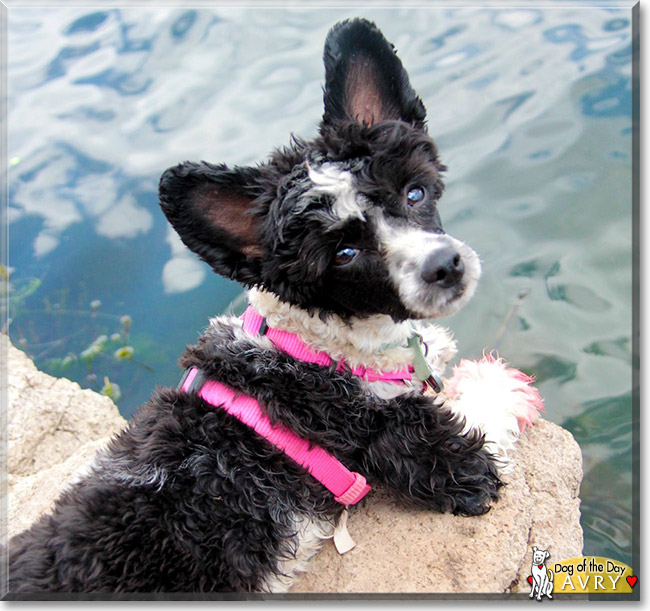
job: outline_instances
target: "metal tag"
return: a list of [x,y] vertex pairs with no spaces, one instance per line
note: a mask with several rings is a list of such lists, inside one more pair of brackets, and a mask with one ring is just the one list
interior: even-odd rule
[[444,385],[441,378],[436,375],[437,374],[432,373],[426,380],[427,385],[436,393],[440,393],[444,387]]

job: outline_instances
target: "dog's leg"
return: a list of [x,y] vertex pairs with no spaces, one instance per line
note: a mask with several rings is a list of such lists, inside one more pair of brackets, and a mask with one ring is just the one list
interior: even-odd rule
[[[429,397],[418,395],[405,395],[387,402],[358,397],[338,397],[330,403],[312,407],[309,411],[300,405],[288,412],[288,401],[283,403],[283,412],[281,418],[291,429],[330,450],[350,468],[362,472],[371,482],[381,482],[387,485],[407,503],[466,515],[478,515],[487,512],[491,501],[498,499],[497,490],[501,484],[493,458],[476,431],[463,432],[463,423],[449,411],[434,405]],[[268,405],[269,413],[276,413],[274,406]],[[330,434],[331,430],[338,431],[337,437]]]
[[553,572],[549,570],[547,572],[547,581],[546,594],[549,599],[553,598],[552,594],[554,585],[554,581]]
[[395,399],[395,413],[383,413],[384,426],[368,443],[362,466],[363,471],[373,475],[392,488],[406,502],[464,515],[479,515],[489,510],[490,502],[498,498],[497,490],[501,484],[493,458],[476,431],[462,432],[462,422],[448,411],[435,405],[422,404],[420,400],[427,397],[408,396]]
[[414,392],[387,400],[381,400],[365,392],[345,372],[329,371],[325,377],[322,369],[309,364],[281,358],[273,352],[263,350],[248,340],[241,340],[235,349],[225,351],[212,347],[207,357],[202,346],[193,347],[186,355],[183,366],[201,366],[206,375],[215,377],[257,398],[273,422],[284,424],[298,435],[329,450],[350,469],[363,473],[369,481],[383,482],[400,495],[406,502],[439,510],[477,516],[487,511],[501,484],[492,453],[484,445],[480,430],[463,431],[464,423],[454,413],[435,404],[434,398]]
[[536,598],[539,602],[540,600],[543,595],[546,588],[546,577],[544,573],[545,572],[542,572],[539,577],[539,581],[537,587],[537,594]]
[[523,430],[537,420],[542,407],[542,401],[530,377],[520,371],[507,367],[503,360],[488,355],[477,361],[462,360],[454,369],[451,378],[447,380],[443,395],[446,407],[464,418],[466,430],[477,429],[484,433],[486,445],[498,459],[502,470],[508,463],[508,452],[514,445]]

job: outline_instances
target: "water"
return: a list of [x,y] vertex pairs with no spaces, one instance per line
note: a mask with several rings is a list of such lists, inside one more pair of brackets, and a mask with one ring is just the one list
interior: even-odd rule
[[[454,330],[463,356],[477,356],[494,346],[508,312],[521,290],[529,290],[499,343],[500,354],[537,378],[549,419],[570,429],[582,447],[585,475],[581,493],[586,554],[608,556],[632,565],[632,370],[631,15],[629,10],[549,8],[545,9],[378,9],[372,10],[284,9],[11,9],[9,27],[10,292],[10,336],[45,370],[100,390],[107,378],[122,389],[118,407],[128,417],[157,384],[175,384],[180,376],[175,362],[186,344],[194,341],[210,316],[241,305],[241,288],[216,276],[186,252],[158,210],[157,180],[163,169],[185,159],[247,164],[263,159],[272,147],[287,143],[290,133],[313,136],[321,113],[322,44],[329,27],[339,19],[360,14],[376,21],[396,47],[429,111],[429,125],[450,171],[440,210],[448,232],[470,243],[481,255],[485,273],[471,305],[447,323]],[[84,351],[101,334],[107,337],[95,356]],[[114,352],[126,344],[134,349],[133,360],[121,359]],[[122,315],[133,320],[126,334]]]

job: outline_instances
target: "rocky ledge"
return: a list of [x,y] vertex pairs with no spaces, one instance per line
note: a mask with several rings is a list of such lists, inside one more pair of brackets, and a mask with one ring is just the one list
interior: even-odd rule
[[[484,516],[468,518],[400,507],[386,492],[377,489],[349,514],[348,529],[358,546],[341,557],[329,540],[297,581],[291,593],[490,593],[527,592],[533,544],[550,552],[552,561],[581,556],[583,544],[578,493],[582,477],[582,461],[579,447],[569,432],[543,419],[525,432],[512,456],[513,463],[499,502]],[[29,526],[41,513],[48,510],[64,486],[126,422],[109,399],[64,379],[56,379],[38,371],[28,357],[8,343],[7,362],[2,365],[8,373],[8,440],[9,538]]]

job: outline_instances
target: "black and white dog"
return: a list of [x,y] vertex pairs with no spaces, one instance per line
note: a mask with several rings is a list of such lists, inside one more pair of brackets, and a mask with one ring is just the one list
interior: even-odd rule
[[480,274],[479,260],[472,248],[444,233],[436,204],[443,191],[443,165],[425,127],[425,110],[393,48],[373,24],[359,18],[335,25],[325,43],[324,113],[318,138],[309,142],[297,139],[254,168],[187,162],[166,171],[159,182],[161,207],[185,244],[217,272],[251,288],[245,318],[218,317],[180,360],[187,373],[178,389],[160,389],[95,461],[87,473],[67,488],[51,512],[10,542],[10,592],[286,592],[293,575],[332,533],[346,505],[360,501],[373,483],[387,487],[406,504],[465,515],[486,513],[501,484],[499,472],[522,427],[536,418],[540,401],[526,377],[489,358],[460,366],[443,390],[440,379],[456,348],[447,331],[421,321],[454,313],[471,298]]

